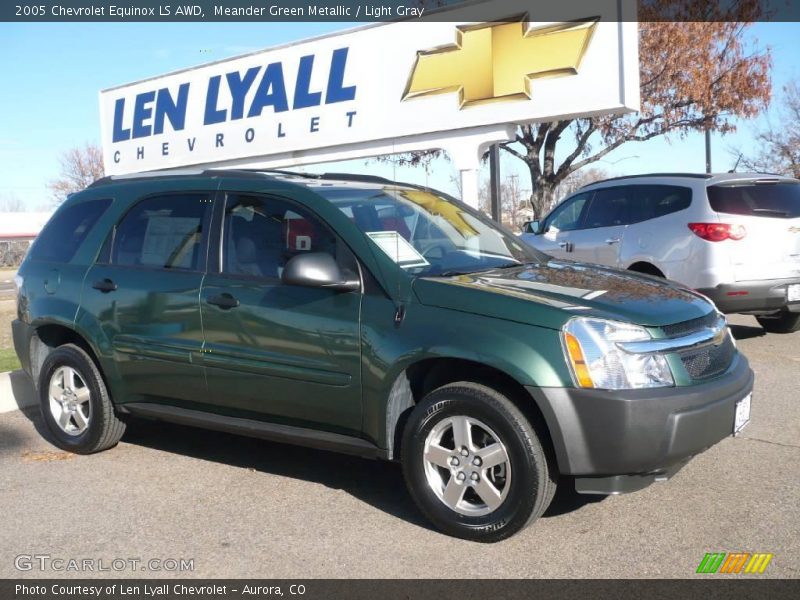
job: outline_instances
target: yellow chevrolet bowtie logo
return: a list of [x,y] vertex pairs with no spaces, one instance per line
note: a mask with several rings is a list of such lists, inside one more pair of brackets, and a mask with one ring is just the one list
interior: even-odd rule
[[527,31],[527,18],[523,17],[519,22],[458,27],[456,44],[418,52],[418,56],[402,99],[458,91],[460,107],[502,99],[531,99],[531,79],[576,74],[596,26],[597,20],[559,24]]

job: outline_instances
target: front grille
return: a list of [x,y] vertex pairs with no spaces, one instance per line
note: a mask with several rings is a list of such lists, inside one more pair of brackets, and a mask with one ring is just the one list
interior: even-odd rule
[[[731,364],[736,353],[736,348],[729,335],[726,334],[719,346],[710,345],[697,349],[677,353],[691,380],[705,380],[721,374],[727,370]],[[704,316],[691,320],[661,327],[666,337],[680,337],[708,328],[714,327],[718,321],[719,315],[715,310]]]
[[716,323],[719,317],[717,311],[712,311],[706,315],[695,319],[661,327],[666,337],[677,337],[698,331],[706,327],[713,327]]
[[736,352],[735,347],[729,335],[726,335],[723,342],[717,346],[712,345],[695,350],[688,351],[680,354],[681,360],[689,376],[694,380],[707,379],[721,374],[726,371],[732,362]]

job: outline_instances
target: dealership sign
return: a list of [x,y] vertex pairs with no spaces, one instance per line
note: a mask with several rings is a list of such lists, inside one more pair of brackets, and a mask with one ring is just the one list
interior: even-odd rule
[[519,2],[508,3],[508,17],[499,22],[396,22],[366,27],[238,57],[102,91],[99,97],[105,167],[109,175],[195,165],[280,167],[435,147],[448,150],[461,171],[476,168],[479,154],[490,142],[508,140],[516,123],[638,110],[638,64],[636,23],[622,21],[617,0],[600,0],[568,22],[538,23],[534,12]]

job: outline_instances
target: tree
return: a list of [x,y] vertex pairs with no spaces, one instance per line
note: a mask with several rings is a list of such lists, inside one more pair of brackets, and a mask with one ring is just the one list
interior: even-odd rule
[[756,139],[760,146],[757,155],[746,156],[737,151],[742,165],[746,170],[779,174],[800,178],[800,85],[795,81],[784,86],[777,126],[770,122],[766,128],[757,133]]
[[[658,136],[673,134],[683,137],[690,131],[707,129],[724,133],[735,131],[735,119],[753,117],[769,104],[771,55],[765,50],[748,51],[744,34],[749,23],[762,15],[760,0],[742,0],[732,3],[708,3],[704,0],[677,0],[669,3],[655,2],[639,5],[639,39],[641,111],[637,114],[563,120],[519,126],[515,141],[502,145],[503,149],[527,164],[531,179],[531,202],[536,215],[540,216],[552,202],[558,186],[571,174],[599,160],[625,143],[648,140]],[[670,11],[670,22],[659,12],[665,5]],[[557,163],[557,153],[564,157]]]
[[[524,194],[519,184],[519,177],[515,175],[508,175],[501,182],[500,190],[501,204],[501,222],[512,230],[518,230],[524,221],[531,219],[530,210]],[[491,215],[491,196],[490,183],[488,179],[483,181],[479,188],[479,209],[487,215]]]
[[17,195],[9,193],[7,194],[0,195],[0,212],[19,212],[24,211],[26,207],[22,201]]
[[463,198],[463,189],[461,177],[458,174],[450,176],[450,181],[456,192],[456,196],[459,200]]
[[595,167],[588,167],[583,169],[572,172],[563,179],[558,185],[554,194],[552,203],[548,206],[544,207],[546,212],[567,196],[571,195],[579,189],[594,182],[606,179],[610,176],[604,169]]
[[61,203],[71,194],[84,189],[90,184],[104,176],[104,168],[101,148],[93,144],[87,142],[84,147],[73,148],[64,152],[60,159],[61,173],[59,178],[49,183],[49,187],[57,204]]

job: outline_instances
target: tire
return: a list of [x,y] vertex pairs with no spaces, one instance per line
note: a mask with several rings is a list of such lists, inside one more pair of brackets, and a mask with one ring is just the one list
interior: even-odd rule
[[[423,514],[438,528],[449,535],[479,542],[496,542],[507,538],[526,527],[546,510],[555,493],[555,469],[551,470],[543,447],[532,425],[512,402],[496,391],[483,385],[466,382],[458,382],[441,387],[428,394],[413,411],[403,433],[401,456],[404,475],[409,491]],[[499,463],[487,469],[488,462]]]
[[90,356],[78,346],[69,344],[58,347],[47,356],[40,371],[38,386],[41,414],[56,445],[64,450],[80,454],[88,454],[108,449],[117,444],[125,431],[125,424],[116,417],[113,406],[101,373]]
[[772,333],[791,333],[800,330],[800,313],[793,313],[786,310],[783,310],[773,315],[765,316],[757,316],[756,319],[765,331]]

